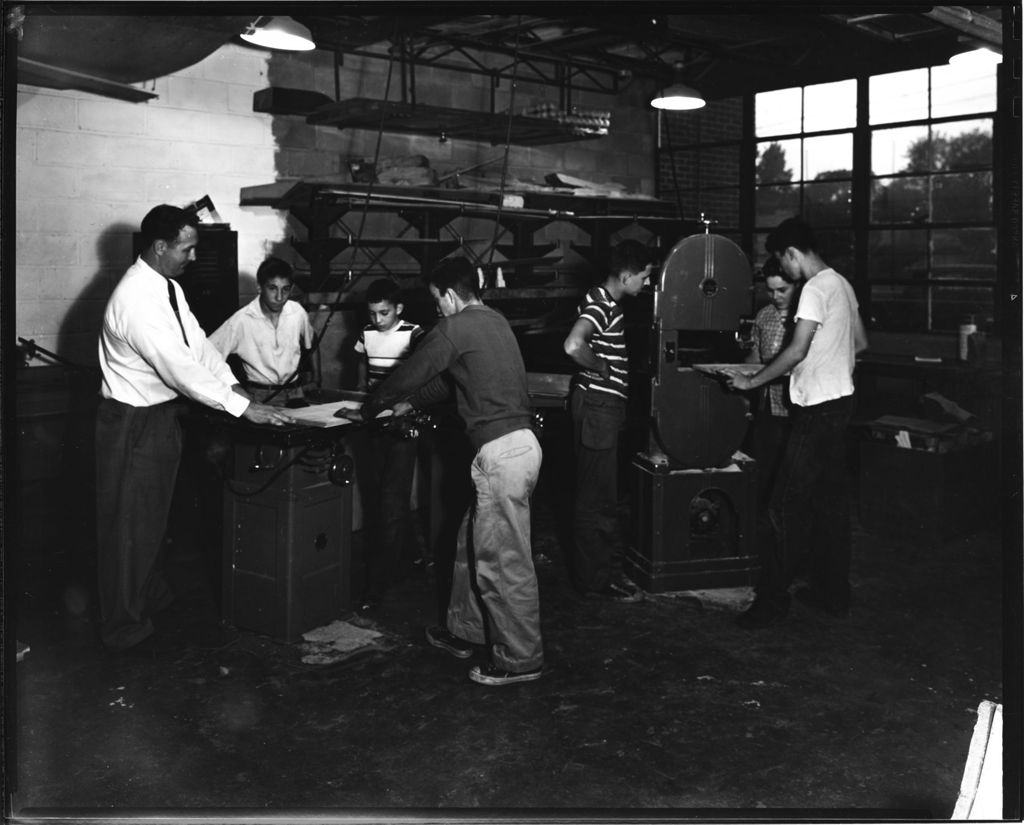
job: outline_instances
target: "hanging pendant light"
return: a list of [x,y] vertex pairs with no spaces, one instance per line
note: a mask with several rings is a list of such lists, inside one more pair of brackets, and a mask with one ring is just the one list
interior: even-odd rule
[[244,41],[263,48],[293,51],[308,51],[316,48],[309,29],[288,16],[261,16],[252,22],[241,36]]
[[651,100],[650,105],[655,108],[670,110],[692,110],[701,108],[706,105],[706,101],[701,93],[689,86],[681,82],[683,64],[677,61],[673,67],[674,81],[671,85],[663,89]]
[[990,47],[970,44],[965,47],[965,50],[951,56],[948,61],[949,65],[982,67],[993,66],[1001,62],[1002,58],[1001,53]]

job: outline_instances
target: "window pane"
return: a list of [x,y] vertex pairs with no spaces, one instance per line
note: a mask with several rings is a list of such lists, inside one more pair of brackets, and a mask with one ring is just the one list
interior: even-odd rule
[[932,191],[932,220],[939,222],[990,222],[992,218],[992,177],[990,172],[979,172],[958,174],[936,175],[933,180]]
[[755,94],[755,135],[761,137],[797,133],[801,131],[801,118],[802,88],[793,88]]
[[933,233],[932,276],[936,278],[949,279],[994,280],[996,276],[996,242],[994,229],[986,227],[935,230]]
[[[851,283],[855,282],[853,266],[853,235],[851,229],[831,230],[820,230],[816,228],[815,235],[819,252],[827,264],[848,279]],[[809,216],[805,216],[812,225],[813,221]]]
[[930,167],[927,149],[927,144],[929,133],[927,125],[892,129],[883,129],[872,131],[872,175],[884,175],[908,171],[929,171]]
[[824,175],[834,177],[829,173],[842,172],[842,177],[850,178],[853,162],[853,138],[851,133],[846,134],[806,138],[803,142],[803,180],[816,180]]
[[808,183],[804,185],[804,210],[805,216],[812,226],[849,226],[851,222],[851,183],[847,181],[826,181],[828,182]]
[[874,280],[923,278],[927,272],[929,234],[927,230],[910,230],[895,229],[872,231],[869,235],[868,268],[867,277]]
[[908,71],[872,76],[869,80],[869,123],[874,124],[923,119],[928,116],[928,69],[916,69]]
[[875,223],[890,223],[929,220],[929,176],[901,178],[879,178],[872,183],[871,221]]
[[964,315],[973,314],[980,330],[992,329],[994,314],[994,289],[987,287],[965,287],[909,285],[876,285],[871,288],[871,314],[872,326],[878,329],[897,331],[922,331],[953,332],[957,330]]
[[992,121],[988,119],[979,119],[940,124],[933,127],[933,138],[935,162],[937,170],[951,170],[977,168],[991,168],[993,163],[992,144]]
[[871,326],[876,329],[891,331],[925,331],[929,329],[929,311],[926,287],[899,285],[877,285],[871,287]]
[[979,329],[991,329],[994,315],[994,289],[987,287],[936,286],[932,288],[932,331],[951,332],[957,330],[965,315],[974,315]]
[[837,82],[807,86],[804,91],[804,132],[822,131],[843,128],[852,128],[856,123],[856,100],[857,80],[851,79]]
[[996,65],[988,65],[969,62],[932,67],[932,117],[936,118],[996,110]]
[[759,187],[755,194],[755,223],[759,226],[773,228],[786,218],[799,213],[799,185],[790,186],[773,186]]
[[800,180],[800,139],[759,143],[755,179],[756,183],[786,183],[796,180]]

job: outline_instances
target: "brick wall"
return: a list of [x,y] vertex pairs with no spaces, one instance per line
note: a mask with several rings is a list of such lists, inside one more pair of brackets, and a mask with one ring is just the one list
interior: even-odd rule
[[664,113],[661,123],[661,142],[657,160],[657,192],[664,198],[678,200],[683,216],[697,219],[702,213],[726,227],[736,227],[739,223],[740,141],[742,137],[743,119],[742,98],[712,101],[703,109],[693,111]]
[[[131,237],[145,213],[158,202],[185,205],[208,193],[223,218],[239,233],[240,298],[244,302],[255,294],[254,270],[267,254],[278,254],[302,266],[287,240],[303,231],[274,209],[239,207],[239,189],[280,179],[347,175],[347,160],[374,157],[377,132],[309,126],[302,117],[277,117],[252,112],[252,93],[271,85],[318,91],[335,96],[334,56],[326,53],[279,54],[229,43],[196,65],[144,85],[159,96],[146,103],[128,103],[81,92],[19,86],[17,117],[16,260],[16,333],[77,363],[94,363],[100,318],[110,291],[131,261]],[[653,194],[654,115],[646,105],[647,91],[637,84],[616,97],[578,94],[575,105],[613,109],[611,136],[597,140],[536,147],[511,147],[508,157],[509,175],[536,180],[555,170],[589,179],[622,183],[633,193]],[[381,156],[424,154],[441,173],[504,155],[504,147],[459,140],[440,141],[434,137],[383,134]],[[482,77],[454,82],[450,73],[423,69],[417,71],[417,99],[424,103],[482,109],[489,105],[490,91]],[[383,97],[388,67],[383,61],[346,57],[338,78],[340,97]],[[523,83],[517,87],[516,109],[554,93]],[[398,98],[397,70],[388,99]]]

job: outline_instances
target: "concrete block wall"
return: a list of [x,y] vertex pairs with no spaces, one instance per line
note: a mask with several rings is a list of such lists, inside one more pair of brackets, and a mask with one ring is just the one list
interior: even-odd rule
[[98,332],[104,306],[114,285],[132,260],[132,236],[148,209],[162,202],[183,206],[209,194],[223,219],[239,232],[239,269],[249,295],[254,294],[254,271],[269,249],[285,235],[285,218],[271,211],[240,210],[239,187],[276,178],[276,140],[271,116],[252,114],[252,92],[266,84],[268,53],[229,44],[197,65],[144,85],[159,96],[146,103],[130,103],[81,92],[19,86],[17,115],[16,212],[16,333],[76,363],[95,363]]
[[[308,125],[302,117],[274,116],[252,112],[252,93],[272,85],[318,91],[329,96],[383,98],[387,81],[387,61],[347,56],[336,74],[332,53],[273,53],[230,42],[196,65],[141,85],[159,96],[145,104],[124,102],[82,92],[19,85],[17,116],[16,213],[16,334],[79,364],[95,363],[100,319],[111,290],[131,261],[131,237],[145,213],[158,202],[186,205],[209,194],[223,219],[239,234],[240,301],[244,303],[255,295],[254,271],[265,255],[276,254],[303,268],[288,239],[305,233],[287,215],[266,207],[240,207],[239,189],[285,178],[348,180],[348,160],[372,158],[378,149],[382,157],[423,154],[441,174],[498,157],[491,169],[497,175],[506,164],[504,147],[482,143]],[[507,166],[510,177],[538,181],[555,170],[600,182],[619,182],[637,194],[654,194],[654,115],[647,105],[648,90],[636,84],[617,97],[578,94],[572,102],[577,106],[612,110],[612,135],[597,140],[508,149]],[[478,110],[490,106],[489,79],[423,68],[417,70],[416,95],[420,102]],[[525,83],[516,85],[516,111],[541,100],[557,100],[556,91]],[[497,111],[512,101],[507,83],[497,91]],[[388,100],[400,98],[397,66],[388,89]]]

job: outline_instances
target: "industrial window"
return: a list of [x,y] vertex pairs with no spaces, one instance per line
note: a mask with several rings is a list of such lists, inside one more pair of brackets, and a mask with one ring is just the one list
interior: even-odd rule
[[995,66],[990,63],[949,65],[876,76],[869,79],[871,152],[866,276],[874,325],[880,329],[948,332],[956,329],[965,314],[974,315],[980,329],[993,329],[996,271],[996,237],[993,204],[993,117],[996,106]]
[[[995,65],[969,62],[756,94],[754,99],[756,157],[753,208],[755,262],[764,258],[764,235],[784,218],[800,213],[816,228],[823,258],[857,284],[873,328],[896,331],[954,331],[965,314],[973,314],[980,328],[992,328],[994,315],[996,239],[993,205],[993,121],[996,105]],[[857,112],[858,83],[867,83],[868,112]],[[853,193],[864,192],[869,203],[857,205]],[[855,145],[871,147],[857,155]]]
[[847,80],[762,93],[755,96],[755,139],[756,153],[754,203],[755,259],[764,260],[764,235],[786,218],[800,213],[815,227],[823,257],[844,275],[852,270],[854,246],[852,200],[854,160],[854,132],[857,110],[857,80]]

